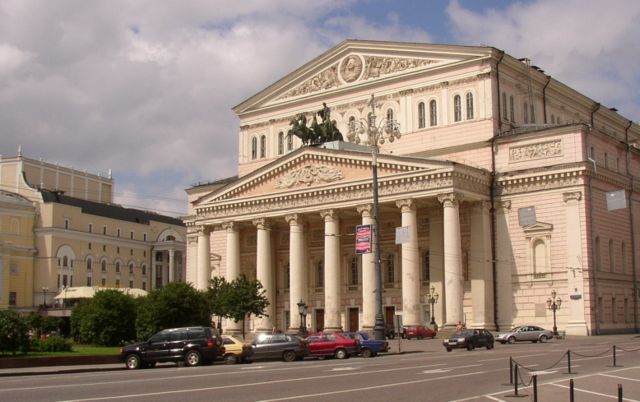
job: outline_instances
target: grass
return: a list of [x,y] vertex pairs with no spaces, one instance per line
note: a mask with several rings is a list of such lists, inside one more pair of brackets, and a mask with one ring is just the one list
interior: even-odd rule
[[18,353],[14,356],[7,353],[1,356],[8,357],[41,357],[64,356],[92,356],[113,355],[117,355],[120,347],[111,347],[88,345],[74,344],[71,352],[49,352],[29,351],[28,355]]

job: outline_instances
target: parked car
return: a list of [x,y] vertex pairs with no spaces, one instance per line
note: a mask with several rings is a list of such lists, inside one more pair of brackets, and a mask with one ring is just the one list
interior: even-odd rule
[[429,328],[421,325],[404,325],[403,328],[402,337],[406,339],[411,339],[413,338],[418,339],[429,338],[433,339],[436,335],[436,332]]
[[120,348],[119,355],[120,361],[125,362],[127,369],[136,369],[144,367],[152,367],[159,362],[183,362],[188,366],[195,366],[213,361],[225,353],[222,338],[216,329],[207,327],[184,327],[163,330],[155,334],[148,341],[131,344]]
[[358,340],[360,343],[360,354],[364,357],[371,357],[375,356],[379,353],[387,352],[389,349],[388,341],[384,340],[377,340],[369,338],[368,334],[364,332],[347,332],[343,334],[343,336]]
[[478,347],[484,346],[488,349],[494,349],[494,338],[490,331],[485,329],[477,328],[475,329],[464,329],[457,332],[449,338],[443,340],[443,344],[447,351],[450,352],[455,348],[465,348],[470,351]]
[[360,343],[357,339],[353,339],[341,333],[330,333],[326,334],[320,333],[313,334],[306,339],[308,345],[312,356],[323,357],[335,357],[339,359],[344,359],[360,353]]
[[253,354],[253,349],[251,343],[247,343],[233,336],[229,335],[222,335],[222,338],[225,349],[225,353],[223,357],[224,363],[230,364],[241,363],[247,361]]
[[245,360],[249,361],[263,359],[281,359],[287,362],[291,362],[296,360],[300,360],[309,355],[310,351],[305,341],[293,335],[283,334],[259,334],[257,338],[251,342],[253,355]]
[[530,341],[534,343],[539,342],[545,342],[549,339],[553,338],[553,332],[537,326],[526,325],[524,326],[519,326],[514,328],[509,331],[500,332],[496,334],[496,340],[502,344],[507,343],[513,344],[517,341]]

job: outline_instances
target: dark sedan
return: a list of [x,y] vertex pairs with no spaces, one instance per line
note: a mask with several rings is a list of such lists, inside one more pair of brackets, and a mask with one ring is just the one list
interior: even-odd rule
[[488,349],[493,349],[494,345],[494,338],[490,331],[483,329],[464,329],[457,332],[449,338],[443,340],[443,344],[447,351],[450,352],[455,348],[465,348],[470,351],[478,347],[485,347]]
[[249,360],[270,359],[281,359],[287,362],[291,362],[295,360],[301,360],[311,352],[305,341],[293,335],[283,334],[260,334],[252,343],[253,353]]

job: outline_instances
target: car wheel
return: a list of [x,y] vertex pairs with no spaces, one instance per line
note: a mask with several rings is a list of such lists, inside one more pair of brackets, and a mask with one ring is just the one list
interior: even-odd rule
[[417,338],[418,340],[422,340],[424,338],[422,336],[418,336]]
[[142,363],[140,358],[138,355],[134,354],[129,354],[131,355],[128,355],[125,362],[126,364],[127,369],[138,369],[142,367]]
[[508,343],[510,344],[514,344],[516,340],[514,336],[512,336],[508,338]]
[[371,349],[365,348],[366,349],[362,349],[362,356],[366,358],[369,358],[373,356],[374,355]]
[[446,348],[447,352],[451,352],[453,350],[450,348]]
[[489,343],[486,345],[486,349],[489,350],[493,348],[493,343]]
[[231,354],[226,354],[224,357],[224,362],[227,364],[234,364],[238,363],[238,359],[236,355],[229,353]]
[[200,365],[202,360],[201,355],[197,350],[192,350],[188,352],[187,353],[185,357],[185,364],[188,366],[196,366]]
[[539,339],[539,340],[541,343],[545,343],[547,340],[547,336],[545,335],[541,335]]
[[146,363],[145,368],[154,368],[156,366],[156,362],[148,362],[150,363]]
[[346,350],[342,349],[337,349],[335,352],[335,357],[338,359],[344,359],[348,357]]
[[467,350],[471,351],[474,350],[475,346],[473,343],[469,343],[468,345],[467,343]]
[[283,353],[283,360],[286,362],[292,362],[296,360],[296,355],[294,351],[288,350]]

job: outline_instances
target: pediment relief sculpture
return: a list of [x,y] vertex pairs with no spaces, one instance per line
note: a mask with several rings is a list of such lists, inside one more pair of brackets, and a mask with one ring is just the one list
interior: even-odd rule
[[427,66],[438,63],[438,60],[428,59],[367,56],[349,55],[340,62],[332,65],[328,68],[308,79],[301,84],[288,91],[278,99],[285,99],[330,89],[342,85],[364,80],[374,79],[395,73]]
[[323,182],[328,183],[343,179],[343,174],[341,170],[328,166],[307,165],[303,167],[289,172],[284,176],[276,181],[276,188],[283,189],[304,185],[309,186]]

